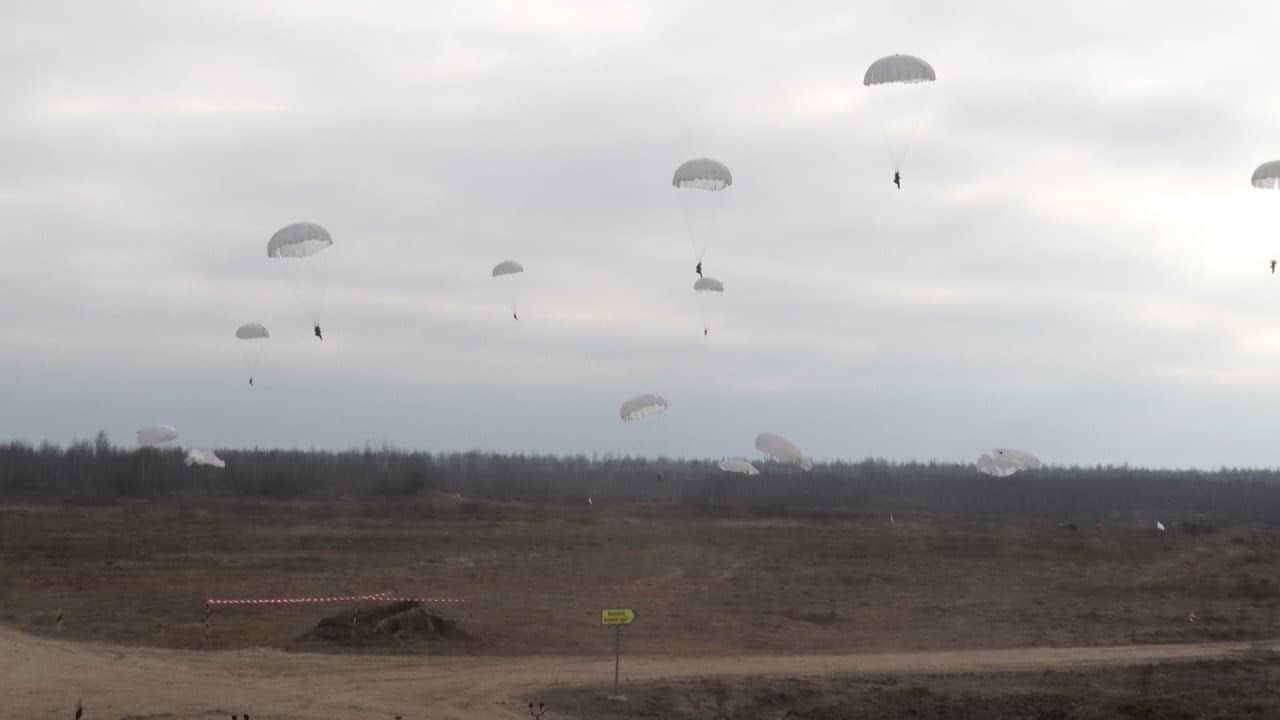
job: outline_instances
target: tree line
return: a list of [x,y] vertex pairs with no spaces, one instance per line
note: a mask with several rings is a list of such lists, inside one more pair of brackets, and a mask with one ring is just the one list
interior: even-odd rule
[[916,513],[984,519],[1027,518],[1090,526],[1094,522],[1166,521],[1193,524],[1280,523],[1280,471],[1223,468],[1213,472],[1132,468],[1127,466],[1052,467],[999,479],[978,474],[973,465],[929,462],[895,463],[877,459],[819,464],[809,473],[792,466],[763,462],[758,477],[721,472],[714,461],[607,456],[560,456],[464,452],[427,453],[375,447],[348,451],[220,450],[226,469],[185,465],[181,449],[118,448],[101,432],[96,439],[67,445],[14,443],[0,444],[0,498],[12,502],[111,502],[122,499],[204,498],[273,499],[403,498],[432,493],[459,494],[469,499],[569,504],[628,501],[672,503],[701,508],[735,508],[754,512],[901,515]]

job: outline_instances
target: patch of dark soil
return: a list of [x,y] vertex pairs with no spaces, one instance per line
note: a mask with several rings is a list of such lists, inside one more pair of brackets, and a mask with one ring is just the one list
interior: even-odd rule
[[460,628],[456,621],[413,601],[404,601],[384,605],[353,608],[321,619],[314,628],[299,639],[303,645],[365,650],[378,649],[398,650],[447,643],[467,642],[472,637]]

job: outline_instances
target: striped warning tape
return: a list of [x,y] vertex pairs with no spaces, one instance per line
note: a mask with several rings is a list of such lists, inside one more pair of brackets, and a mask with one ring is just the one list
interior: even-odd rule
[[417,602],[425,604],[459,604],[465,602],[461,599],[447,598],[409,597],[396,595],[390,592],[363,595],[307,597],[289,597],[240,599],[207,598],[206,606],[237,606],[319,604],[358,602]]

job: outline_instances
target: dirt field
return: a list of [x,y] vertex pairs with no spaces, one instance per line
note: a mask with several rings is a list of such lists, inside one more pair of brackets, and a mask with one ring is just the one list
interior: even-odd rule
[[[1159,533],[1143,527],[1072,531],[1045,526],[965,524],[925,520],[768,518],[730,513],[710,515],[652,506],[574,508],[498,505],[456,498],[429,497],[410,503],[136,505],[88,508],[0,507],[0,624],[12,628],[0,640],[0,684],[33,683],[27,706],[42,712],[64,705],[70,689],[120,700],[106,717],[230,717],[224,697],[272,708],[253,717],[393,717],[402,704],[452,708],[420,717],[481,717],[557,682],[568,695],[552,695],[565,716],[609,717],[567,686],[608,678],[613,635],[598,624],[601,607],[633,607],[640,616],[624,637],[629,680],[760,675],[817,677],[835,673],[974,673],[1044,667],[1073,670],[1093,662],[1146,663],[1175,659],[1235,657],[1255,643],[1280,638],[1280,532],[1258,528]],[[326,642],[312,631],[340,607],[220,609],[205,633],[204,598],[350,594],[378,592],[465,598],[465,606],[442,609],[463,632],[434,641],[366,643]],[[927,678],[902,687],[927,689],[929,696],[875,688],[875,680],[780,687],[798,699],[790,709],[801,717],[828,718],[842,702],[880,710],[887,717],[904,708],[924,717],[960,717],[986,681],[979,677],[940,685]],[[734,705],[734,717],[773,717],[754,693],[774,683],[704,684],[638,687],[618,717],[659,717],[650,710],[670,702],[673,717],[701,717],[709,697]],[[1268,660],[1187,670],[1198,676],[1220,674],[1223,685],[1275,672]],[[1063,676],[1047,694],[1080,697],[1085,679]],[[1169,643],[1202,643],[1243,640],[1240,645],[1211,645],[1184,656]],[[1164,644],[1107,657],[1105,645]],[[1101,704],[1096,712],[1013,716],[1112,717]],[[1013,697],[1032,685],[1023,680],[991,692]],[[974,652],[1019,647],[1011,657]],[[907,650],[928,653],[896,661]],[[1075,648],[1059,658],[1051,648]]]
[[61,637],[175,648],[292,648],[332,607],[219,610],[207,638],[203,626],[205,598],[334,595],[386,591],[466,599],[461,609],[448,609],[472,640],[402,650],[471,655],[611,653],[611,635],[598,624],[602,607],[633,607],[641,617],[625,640],[631,652],[689,655],[753,652],[858,652],[1211,641],[1280,637],[1280,531],[1234,529],[1195,535],[1139,529],[1070,532],[1052,527],[963,525],[899,520],[837,521],[696,516],[667,508],[539,508],[431,498],[414,505],[383,504],[168,506],[89,508],[5,508],[0,511],[0,623],[26,632],[54,634],[57,610],[65,612]]

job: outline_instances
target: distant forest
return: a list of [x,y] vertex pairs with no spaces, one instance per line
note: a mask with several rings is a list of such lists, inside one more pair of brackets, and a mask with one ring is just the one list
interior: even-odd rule
[[715,462],[648,458],[517,455],[476,452],[424,453],[382,448],[336,452],[264,450],[219,450],[227,469],[185,465],[182,449],[121,449],[100,432],[95,441],[61,445],[0,444],[0,501],[102,503],[125,499],[356,499],[428,497],[433,493],[459,494],[467,499],[564,504],[639,502],[673,503],[698,508],[730,508],[759,513],[807,513],[880,516],[921,514],[981,519],[1027,519],[1074,524],[1155,522],[1188,526],[1247,523],[1280,524],[1280,471],[1224,469],[1214,472],[1139,469],[1127,467],[1052,467],[999,479],[978,474],[972,465],[937,463],[892,463],[880,460],[819,464],[809,473],[790,466],[760,461],[759,477],[720,472]]

